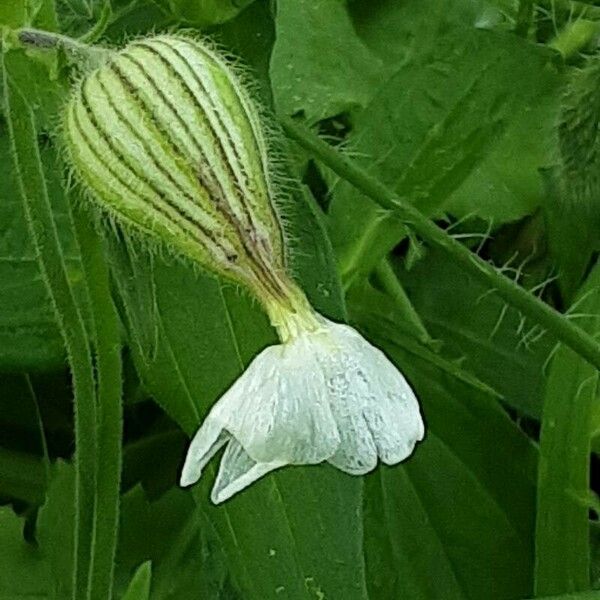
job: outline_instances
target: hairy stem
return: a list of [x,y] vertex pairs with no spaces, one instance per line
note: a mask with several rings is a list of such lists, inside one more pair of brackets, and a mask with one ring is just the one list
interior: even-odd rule
[[406,200],[398,197],[394,192],[372,177],[368,173],[320,139],[305,127],[289,119],[283,121],[283,127],[289,136],[296,141],[308,152],[396,217],[400,221],[432,245],[438,247],[451,256],[458,265],[491,288],[508,303],[553,334],[556,338],[600,370],[600,346],[593,338],[554,309],[520,286],[500,273],[494,266],[484,261],[450,236]]
[[12,154],[18,186],[30,235],[34,245],[41,274],[53,306],[65,345],[73,380],[76,446],[75,459],[76,479],[75,500],[76,504],[75,545],[73,572],[73,599],[85,598],[90,560],[91,534],[93,525],[96,488],[96,460],[97,456],[96,435],[96,405],[94,367],[91,348],[80,307],[74,294],[65,263],[63,250],[51,205],[37,140],[37,134],[33,113],[25,98],[9,76],[7,54],[2,54],[5,111]]
[[[102,63],[111,52],[109,49],[92,45],[86,42],[86,37],[79,40],[56,33],[46,31],[32,28],[23,28],[16,31],[16,36],[20,44],[25,46],[42,50],[57,49],[62,49],[72,63],[83,68],[92,68],[97,65]],[[89,33],[90,39],[94,40],[99,33],[94,29]],[[102,23],[103,27],[107,23]]]

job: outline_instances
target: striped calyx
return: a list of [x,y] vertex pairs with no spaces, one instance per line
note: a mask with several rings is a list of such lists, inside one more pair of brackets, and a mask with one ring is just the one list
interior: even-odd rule
[[101,209],[129,229],[151,237],[213,272],[247,286],[263,304],[283,339],[293,335],[296,327],[311,327],[314,318],[304,295],[286,274],[282,231],[273,203],[273,188],[263,125],[255,105],[229,65],[217,52],[198,41],[187,37],[165,35],[136,41],[114,54],[104,65],[87,75],[76,88],[67,105],[64,117],[64,135],[69,157],[79,178]]

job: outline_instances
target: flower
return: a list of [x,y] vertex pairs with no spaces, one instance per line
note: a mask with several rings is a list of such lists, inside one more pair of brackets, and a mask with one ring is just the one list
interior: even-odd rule
[[181,477],[182,486],[197,482],[205,465],[223,445],[227,445],[212,495],[213,502],[222,502],[267,473],[284,465],[328,462],[346,472],[359,475],[374,469],[379,459],[393,465],[408,457],[425,432],[417,401],[405,379],[379,350],[370,345],[351,327],[330,322],[315,312],[287,269],[288,249],[280,216],[290,198],[277,185],[277,162],[272,159],[267,128],[260,110],[229,63],[205,42],[181,35],[163,35],[134,41],[121,50],[107,53],[105,61],[78,81],[64,110],[63,131],[67,160],[91,204],[132,234],[152,240],[215,275],[245,286],[261,303],[282,343],[262,351],[210,412],[192,442]]
[[303,329],[285,343],[265,348],[213,407],[191,443],[181,477],[181,486],[191,485],[199,479],[205,466],[222,447],[226,446],[211,496],[213,503],[223,502],[269,472],[286,465],[316,464],[326,461],[348,474],[361,475],[375,469],[379,458],[388,465],[395,465],[410,456],[416,443],[424,437],[424,425],[414,393],[402,375],[381,351],[371,345],[351,327],[332,322],[316,314],[319,326],[312,330]]

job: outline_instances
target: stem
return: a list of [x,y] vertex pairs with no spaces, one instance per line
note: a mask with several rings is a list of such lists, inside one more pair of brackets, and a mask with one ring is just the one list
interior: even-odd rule
[[41,274],[51,300],[65,345],[73,380],[76,448],[75,457],[76,480],[75,491],[76,508],[75,545],[73,575],[73,599],[86,598],[87,579],[90,561],[91,532],[93,527],[96,484],[96,404],[94,370],[90,344],[79,305],[74,295],[64,259],[64,255],[52,210],[37,140],[37,134],[33,112],[22,94],[9,76],[8,53],[2,53],[3,81],[5,108],[12,156],[20,194],[30,235],[34,245]]
[[85,69],[90,68],[102,63],[112,51],[108,49],[88,44],[82,41],[60,34],[32,28],[23,28],[16,31],[18,41],[25,46],[41,49],[62,49],[73,63]]
[[451,256],[455,262],[477,279],[494,289],[501,298],[553,334],[558,339],[595,367],[600,369],[600,346],[592,337],[555,310],[532,294],[498,272],[496,268],[481,259],[449,235],[405,200],[396,196],[393,191],[372,177],[368,173],[320,139],[305,127],[297,124],[290,119],[284,119],[283,126],[288,135],[299,143],[304,149],[381,206],[431,244],[438,247]]

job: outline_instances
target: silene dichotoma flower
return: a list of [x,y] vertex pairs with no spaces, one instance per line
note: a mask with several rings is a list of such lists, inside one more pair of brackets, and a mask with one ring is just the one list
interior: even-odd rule
[[276,171],[263,118],[237,72],[211,45],[186,36],[166,35],[136,40],[123,49],[107,54],[107,61],[78,81],[64,111],[63,134],[69,163],[92,203],[133,235],[143,235],[217,275],[246,287],[261,302],[282,343],[264,349],[214,405],[191,443],[181,477],[181,485],[195,484],[210,459],[225,446],[211,498],[216,503],[224,501],[270,471],[288,465],[327,463],[356,476],[374,469],[379,459],[390,466],[407,458],[425,432],[417,400],[405,378],[386,357],[349,326],[332,322],[317,313],[286,270],[286,246],[279,215],[280,194],[274,182]]

